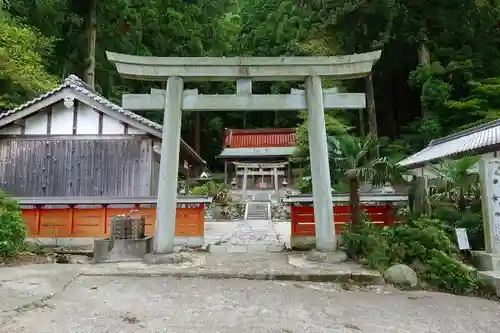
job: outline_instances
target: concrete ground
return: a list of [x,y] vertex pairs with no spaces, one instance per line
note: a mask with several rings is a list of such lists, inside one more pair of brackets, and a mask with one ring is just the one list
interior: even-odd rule
[[498,333],[500,325],[500,304],[484,299],[461,297],[437,293],[417,292],[402,292],[387,287],[346,290],[335,284],[325,283],[232,280],[209,280],[197,278],[151,277],[103,277],[79,275],[78,267],[83,265],[31,265],[21,270],[14,268],[0,268],[0,333],[74,333],[163,332],[175,333],[204,332],[222,333],[226,332],[291,333],[314,332],[341,332],[400,333],[409,332]]
[[[403,292],[382,284],[380,273],[367,271],[353,262],[338,264],[321,264],[308,262],[299,254],[274,252],[286,242],[288,224],[271,224],[267,221],[243,221],[229,224],[212,223],[206,237],[214,251],[210,254],[187,253],[194,261],[186,263],[153,266],[138,262],[93,265],[61,264],[30,265],[21,267],[0,267],[0,333],[74,333],[212,332],[265,333],[340,332],[401,333],[408,332],[497,333],[500,326],[500,307],[498,303],[482,299],[453,296],[439,293]],[[243,276],[265,279],[278,277],[289,280],[304,280],[314,276],[316,280],[343,281],[343,283],[320,283],[285,281],[246,280],[234,278]],[[361,277],[373,284],[364,286],[351,284]],[[347,275],[347,280],[335,278]]]

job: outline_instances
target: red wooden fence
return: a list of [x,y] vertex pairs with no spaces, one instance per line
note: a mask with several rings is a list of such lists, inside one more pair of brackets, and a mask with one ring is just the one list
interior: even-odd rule
[[[315,236],[314,207],[312,206],[303,206],[291,205],[291,236]],[[394,219],[391,205],[387,204],[388,205],[365,205],[360,207],[368,214],[369,219],[375,224],[381,226],[393,225]],[[334,213],[334,222],[336,234],[340,234],[344,225],[350,221],[350,205],[336,205],[333,207]]]
[[[36,205],[36,208],[21,208],[22,214],[28,227],[29,237],[42,238],[104,238],[109,236],[110,226],[109,228],[110,217],[123,214],[127,214],[134,210],[138,210],[138,214],[145,216],[145,233],[151,236],[154,232],[154,226],[156,218],[156,208],[143,208],[138,205],[133,205],[129,208],[115,208],[104,205],[92,208],[78,208],[77,205],[70,205],[66,208],[46,208],[42,205]],[[189,207],[178,207],[176,212],[175,231],[175,237],[203,237],[204,233],[204,204],[190,204]]]

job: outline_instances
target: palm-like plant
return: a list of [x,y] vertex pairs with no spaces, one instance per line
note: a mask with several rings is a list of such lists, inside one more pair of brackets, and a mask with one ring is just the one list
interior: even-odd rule
[[357,227],[361,225],[361,216],[359,192],[360,184],[364,182],[374,185],[381,185],[402,181],[402,174],[401,169],[386,158],[369,159],[370,152],[374,151],[380,144],[371,134],[362,139],[348,134],[335,137],[329,137],[328,140],[331,178],[334,183],[346,180],[349,187],[349,196],[351,212],[351,220],[353,227]]
[[453,202],[459,211],[465,211],[469,200],[477,193],[477,179],[471,176],[469,170],[475,166],[479,161],[480,158],[475,156],[466,156],[456,160],[444,160],[440,167],[428,166],[435,174],[436,172],[438,182],[436,188],[436,193],[432,195],[432,199],[441,201],[446,200]]

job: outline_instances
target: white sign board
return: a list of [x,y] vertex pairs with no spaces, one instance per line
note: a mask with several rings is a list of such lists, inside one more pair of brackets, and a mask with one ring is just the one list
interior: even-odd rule
[[466,229],[464,228],[457,228],[455,229],[458,245],[459,249],[462,250],[470,250],[470,246]]

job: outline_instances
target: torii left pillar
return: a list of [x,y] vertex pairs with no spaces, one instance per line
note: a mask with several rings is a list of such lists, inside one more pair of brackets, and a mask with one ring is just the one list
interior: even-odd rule
[[316,249],[325,252],[330,252],[335,250],[336,246],[336,238],[334,226],[330,174],[325,120],[324,113],[323,92],[321,78],[318,76],[311,76],[306,78],[305,82],[306,92],[306,100],[308,115],[308,131],[312,182],[314,209],[315,230],[316,242]]
[[182,77],[169,77],[167,81],[165,100],[165,104],[162,139],[160,167],[158,189],[157,215],[155,232],[154,247],[154,253],[161,254],[172,253],[174,247],[177,189],[180,147],[182,112],[182,102],[184,82]]

